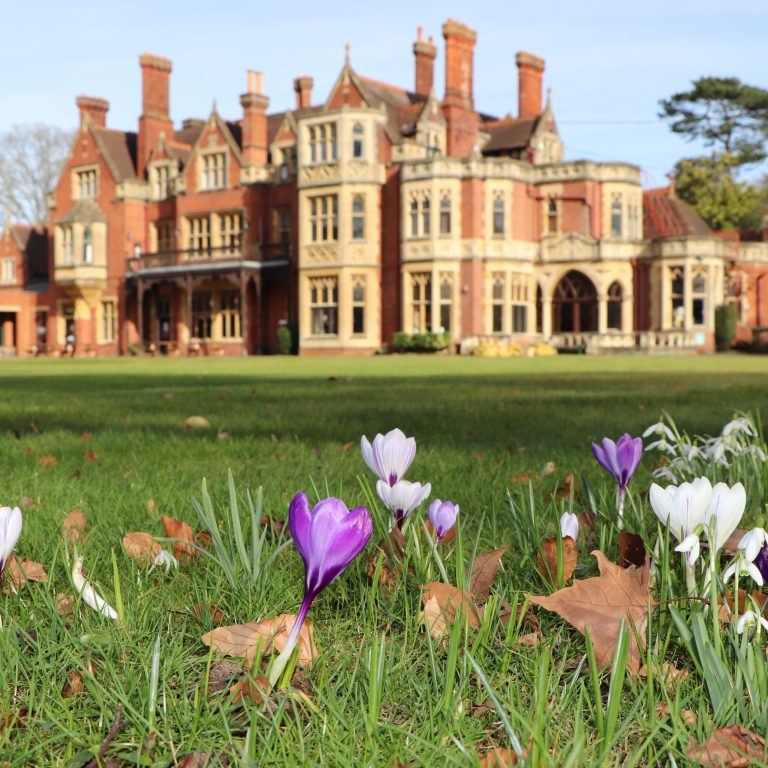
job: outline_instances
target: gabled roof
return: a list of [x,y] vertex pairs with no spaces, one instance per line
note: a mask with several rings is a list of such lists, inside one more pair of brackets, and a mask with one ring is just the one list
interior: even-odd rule
[[482,152],[485,154],[507,150],[522,150],[529,146],[530,141],[536,130],[539,118],[532,118],[524,119],[505,117],[507,118],[487,120],[481,123],[480,128],[483,132],[490,134],[490,138],[482,148]]
[[36,227],[20,224],[11,224],[9,228],[11,236],[22,255],[25,266],[25,273],[26,279],[47,278],[48,270],[48,243],[47,230],[42,227]]
[[128,179],[137,179],[136,169],[137,147],[137,133],[91,127],[97,144],[116,182]]
[[685,202],[670,194],[670,190],[666,187],[643,191],[643,236],[647,239],[681,236],[711,236],[713,232],[703,219]]
[[364,98],[371,106],[384,106],[387,112],[387,129],[397,138],[413,133],[420,114],[426,102],[424,97],[399,87],[366,77],[356,76],[357,81],[361,85]]

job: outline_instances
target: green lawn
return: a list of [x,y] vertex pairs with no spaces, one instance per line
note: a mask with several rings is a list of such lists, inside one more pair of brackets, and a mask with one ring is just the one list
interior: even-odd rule
[[[219,751],[234,743],[228,759],[234,765],[249,727],[254,765],[476,765],[476,747],[510,746],[499,709],[473,715],[472,706],[488,701],[488,693],[468,664],[468,649],[484,670],[513,729],[525,746],[531,734],[547,732],[542,764],[571,764],[668,765],[670,753],[683,766],[689,733],[656,718],[652,702],[636,706],[648,690],[637,680],[625,680],[621,716],[628,718],[606,753],[593,736],[596,716],[582,659],[585,641],[553,614],[539,616],[543,641],[531,650],[513,642],[521,628],[489,618],[479,635],[457,636],[458,657],[431,643],[416,619],[420,604],[418,573],[402,579],[393,594],[369,587],[362,558],[319,597],[311,613],[321,654],[306,683],[316,710],[276,697],[267,708],[253,704],[233,709],[224,692],[206,696],[209,651],[199,640],[212,622],[189,615],[194,604],[217,604],[227,625],[295,612],[302,598],[302,561],[290,545],[258,583],[234,590],[208,559],[184,567],[176,574],[149,575],[123,554],[120,541],[126,531],[147,531],[162,537],[161,515],[177,517],[199,527],[191,504],[205,476],[220,515],[227,509],[227,471],[231,468],[241,498],[263,485],[265,513],[281,521],[298,490],[341,496],[351,507],[366,501],[359,477],[374,480],[360,458],[359,438],[398,426],[417,439],[418,451],[407,478],[432,483],[432,497],[450,498],[462,506],[463,551],[446,550],[448,575],[459,577],[477,544],[477,552],[511,543],[493,590],[498,599],[518,603],[525,592],[547,591],[535,570],[536,536],[554,533],[557,517],[570,501],[551,497],[569,471],[577,476],[576,512],[588,507],[585,484],[593,489],[601,513],[610,515],[612,484],[590,455],[590,441],[642,431],[666,410],[690,433],[718,433],[736,409],[768,412],[768,358],[728,356],[495,359],[444,357],[45,360],[0,360],[0,504],[24,506],[24,528],[16,553],[46,565],[51,580],[0,599],[0,760],[15,765],[84,765],[102,746],[120,701],[129,724],[116,735],[107,753],[119,765],[172,765],[194,750]],[[77,506],[91,524],[87,542],[79,547],[89,575],[113,604],[119,585],[126,615],[120,628],[83,605],[70,620],[58,616],[55,596],[72,591],[59,532],[63,515]],[[580,541],[579,576],[596,571],[589,550],[601,544],[615,558],[615,532],[606,524],[592,542]],[[647,459],[633,482],[646,536],[655,530],[644,494],[650,482]],[[701,680],[693,673],[677,693],[683,705],[706,711]],[[62,696],[67,677],[90,660],[96,670],[79,696]],[[150,683],[153,645],[161,638],[158,698],[153,706]],[[369,672],[369,654],[384,635],[385,659],[380,679]],[[205,416],[211,429],[186,430],[188,416]],[[533,471],[532,489],[512,478]],[[538,472],[550,460],[557,470],[541,479]],[[23,710],[26,728],[7,719]],[[766,499],[748,499],[752,515]],[[270,552],[281,543],[269,537]]]

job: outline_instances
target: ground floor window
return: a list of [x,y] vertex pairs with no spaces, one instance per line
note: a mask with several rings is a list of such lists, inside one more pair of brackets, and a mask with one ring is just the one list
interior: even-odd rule
[[310,278],[310,300],[311,334],[316,335],[337,335],[338,331],[338,278],[334,276]]
[[353,334],[365,334],[365,280],[362,276],[353,278],[352,297],[352,308]]
[[199,291],[193,293],[192,302],[192,336],[199,339],[210,339],[212,335],[213,305],[212,293],[208,291]]
[[504,298],[505,290],[505,275],[502,273],[494,273],[491,292],[492,322],[492,332],[498,334],[503,333]]
[[430,331],[432,326],[431,305],[431,273],[415,273],[411,275],[412,287],[412,328],[413,332],[425,332]]
[[622,330],[622,292],[621,287],[618,282],[613,282],[608,289],[607,302],[607,328],[613,330]]
[[48,312],[40,310],[35,313],[35,333],[36,343],[40,351],[42,351],[46,348],[47,342],[47,332]]
[[671,292],[670,296],[673,326],[676,328],[683,328],[685,323],[684,290],[684,274],[682,268],[673,268],[670,272]]
[[705,325],[705,309],[707,286],[706,270],[696,270],[693,272],[691,285],[692,293],[692,319],[693,325],[700,326]]
[[452,307],[453,285],[453,278],[451,274],[444,274],[440,276],[440,327],[443,332],[450,332],[452,325]]
[[513,275],[511,281],[511,329],[512,333],[526,333],[528,329],[527,320],[527,309],[529,288],[527,276],[521,275]]
[[240,322],[240,295],[237,290],[221,292],[220,297],[221,338],[239,338],[241,335]]
[[107,343],[114,342],[116,334],[116,317],[115,302],[111,301],[106,301],[101,304],[102,316],[102,340]]

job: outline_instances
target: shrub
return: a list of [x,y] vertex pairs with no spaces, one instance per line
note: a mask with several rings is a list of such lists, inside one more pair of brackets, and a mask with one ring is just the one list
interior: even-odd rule
[[448,348],[450,343],[450,333],[442,333],[428,332],[411,334],[403,332],[398,332],[393,335],[392,350],[396,352],[414,352],[421,353],[438,351]]
[[737,307],[733,304],[727,304],[723,305],[718,305],[715,309],[715,334],[716,346],[718,350],[725,350],[731,347],[736,334],[737,316]]
[[293,340],[291,330],[287,325],[282,325],[277,328],[276,339],[278,354],[283,355],[288,355],[292,353]]

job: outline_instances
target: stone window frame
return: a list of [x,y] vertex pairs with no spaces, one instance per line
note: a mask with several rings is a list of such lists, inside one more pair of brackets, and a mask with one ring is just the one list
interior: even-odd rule
[[438,310],[439,328],[444,332],[452,332],[454,324],[454,289],[455,281],[453,272],[440,272],[438,278]]
[[490,290],[491,321],[490,326],[492,334],[502,335],[505,331],[505,313],[507,274],[506,272],[495,271],[491,275]]
[[[706,266],[696,266],[691,271],[690,285],[691,287],[691,323],[694,327],[701,328],[707,326],[707,295],[709,279],[708,270]],[[699,279],[704,283],[697,285]],[[697,314],[701,319],[697,322]],[[700,312],[697,310],[700,305]]]
[[236,256],[241,255],[243,243],[243,225],[244,217],[242,211],[236,210],[231,210],[219,214],[220,236],[220,243],[223,255]]
[[339,276],[335,274],[311,276],[309,280],[310,336],[315,337],[337,337],[339,333]]
[[316,165],[337,162],[338,157],[337,124],[332,122],[327,122],[319,123],[308,126],[309,161],[308,165]]
[[440,200],[439,215],[439,237],[450,237],[452,234],[452,197],[449,190],[441,190],[439,196]]
[[310,243],[333,243],[338,242],[338,194],[316,195],[309,197],[310,211]]
[[16,261],[15,257],[4,257],[0,263],[0,284],[7,285],[12,285],[16,283]]
[[[352,297],[352,336],[364,336],[366,332],[366,279],[365,275],[352,275],[351,279]],[[359,324],[360,330],[355,330]]]
[[415,190],[410,193],[408,198],[409,212],[409,239],[421,239],[430,237],[431,233],[431,192],[428,190]]
[[357,160],[363,160],[365,155],[365,128],[362,122],[356,121],[353,126],[352,131],[352,159]]
[[432,272],[410,272],[410,279],[411,328],[413,333],[423,333],[432,331]]
[[225,148],[218,147],[211,149],[200,153],[199,166],[200,180],[199,191],[212,191],[224,189],[228,188],[229,176],[229,153]]
[[559,234],[561,230],[561,203],[560,198],[555,195],[548,195],[546,198],[546,205],[544,209],[544,230],[545,234]]
[[95,200],[98,196],[100,181],[99,168],[97,164],[86,165],[73,168],[73,177],[72,181],[73,185],[73,199],[78,200]]
[[624,203],[622,193],[618,192],[611,193],[611,203],[609,211],[610,219],[610,234],[612,238],[622,238],[624,235]]
[[177,167],[175,163],[170,160],[164,160],[151,162],[148,167],[151,196],[152,200],[164,200],[173,196],[173,182],[177,174]]
[[223,289],[218,292],[218,312],[215,319],[218,320],[220,339],[229,341],[242,339],[241,295],[239,290],[233,289]]
[[506,207],[505,194],[503,190],[497,190],[492,193],[491,220],[491,234],[494,239],[502,239],[506,237]]
[[202,214],[187,217],[187,221],[189,226],[187,249],[190,253],[190,258],[206,258],[210,252],[212,244],[211,239],[212,227],[211,214]]
[[115,343],[117,339],[118,317],[118,303],[117,298],[109,296],[101,299],[99,306],[100,317],[99,328],[99,342],[103,344]]
[[365,195],[360,193],[353,194],[351,208],[352,212],[351,219],[351,239],[355,241],[365,241],[365,221],[366,217],[365,204]]

